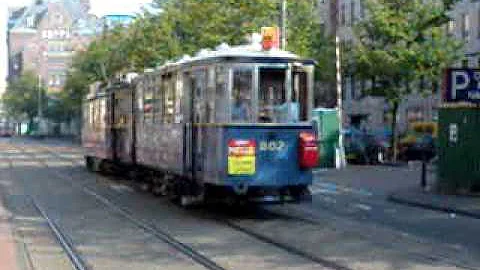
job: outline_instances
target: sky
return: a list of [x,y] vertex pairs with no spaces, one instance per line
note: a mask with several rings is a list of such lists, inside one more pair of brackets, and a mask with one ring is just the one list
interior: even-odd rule
[[[6,35],[7,11],[7,7],[23,6],[31,3],[35,0],[0,0],[0,93],[4,91],[7,66],[7,58]],[[150,3],[152,0],[116,0],[114,5],[111,1],[105,0],[91,0],[91,7],[92,5],[91,13],[92,13],[98,16],[102,16],[108,14],[129,14],[139,12],[142,5]]]

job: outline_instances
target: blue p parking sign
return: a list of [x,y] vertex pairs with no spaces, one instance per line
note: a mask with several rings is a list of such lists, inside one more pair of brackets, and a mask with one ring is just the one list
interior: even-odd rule
[[480,103],[480,69],[448,69],[446,73],[444,100],[447,102],[465,102]]

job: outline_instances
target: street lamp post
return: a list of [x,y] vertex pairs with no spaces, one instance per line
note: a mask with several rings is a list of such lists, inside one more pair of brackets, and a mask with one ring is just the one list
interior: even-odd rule
[[43,116],[42,99],[42,90],[41,79],[41,75],[38,75],[38,110],[37,114],[40,122],[40,118],[41,120]]
[[335,41],[336,61],[336,83],[337,101],[337,105],[339,124],[339,136],[338,147],[339,151],[338,156],[338,161],[337,167],[342,168],[346,166],[345,155],[343,132],[343,95],[342,86],[341,63],[341,56],[340,41],[338,21],[339,9],[339,0],[334,0],[333,4],[334,12],[334,16],[330,16],[334,30]]
[[37,114],[38,118],[38,123],[37,132],[41,135],[43,135],[44,130],[43,113],[43,103],[42,82],[42,78],[40,74],[38,76],[38,110]]
[[282,38],[282,50],[286,50],[287,44],[287,0],[283,0],[282,3],[282,28],[281,32]]

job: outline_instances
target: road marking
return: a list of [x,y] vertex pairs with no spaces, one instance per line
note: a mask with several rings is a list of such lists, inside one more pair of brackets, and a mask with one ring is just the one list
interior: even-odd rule
[[385,209],[384,212],[389,214],[393,214],[397,213],[397,209]]
[[337,202],[336,199],[333,198],[328,196],[321,196],[323,197],[319,197],[326,202],[335,204]]
[[320,188],[310,188],[310,192],[312,195],[321,194],[327,194],[336,195],[339,193],[336,191]]
[[312,186],[313,187],[312,189],[315,193],[312,192],[312,194],[324,193],[333,194],[348,193],[357,195],[370,197],[373,196],[373,193],[367,190],[363,189],[359,189],[347,187],[335,184],[336,183],[321,181],[317,181],[319,182],[314,182]]
[[368,205],[362,204],[358,203],[360,204],[353,204],[352,207],[362,210],[367,211],[371,211],[372,209],[372,207]]
[[117,184],[113,184],[108,186],[110,187],[110,188],[120,193],[127,192],[131,193],[135,191],[132,188],[125,185]]

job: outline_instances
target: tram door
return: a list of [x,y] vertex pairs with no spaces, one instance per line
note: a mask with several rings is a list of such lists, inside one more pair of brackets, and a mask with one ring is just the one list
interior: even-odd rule
[[132,104],[131,91],[128,89],[114,94],[113,97],[114,106],[113,111],[113,140],[114,160],[122,162],[132,162],[132,152],[133,148],[131,143],[132,135]]
[[190,97],[189,99],[191,103],[189,105],[191,114],[190,115],[190,128],[187,127],[187,138],[186,142],[187,156],[186,165],[193,178],[200,178],[203,176],[204,164],[204,149],[205,145],[204,141],[205,133],[204,127],[202,124],[206,122],[206,101],[205,97],[206,83],[206,73],[204,69],[193,71],[186,85],[186,89]]

